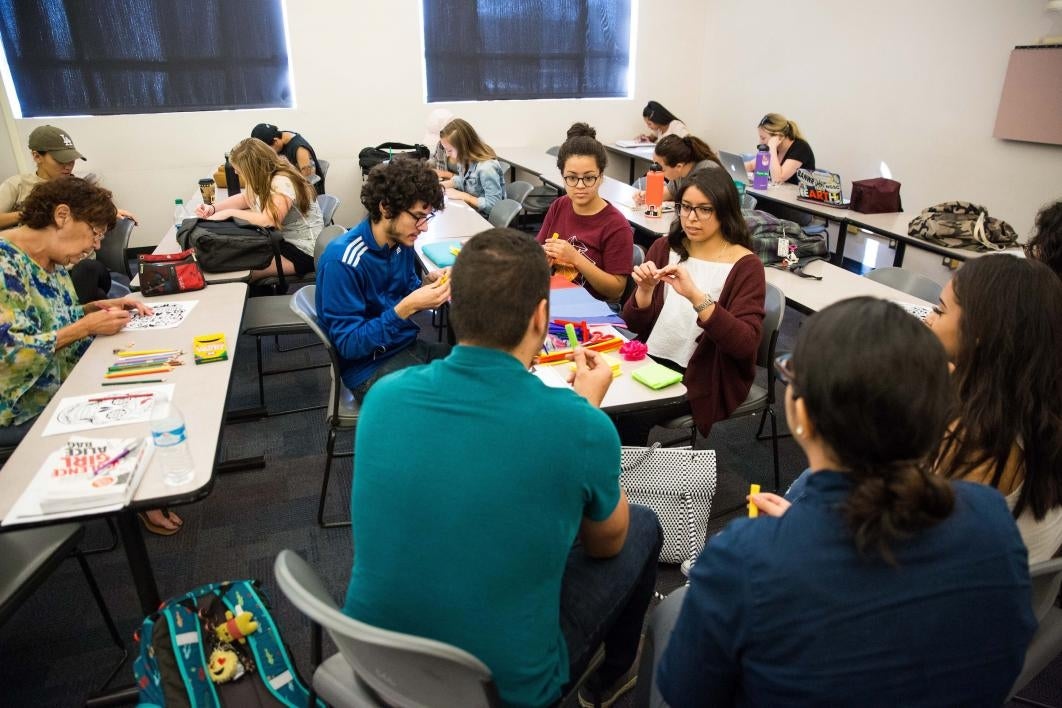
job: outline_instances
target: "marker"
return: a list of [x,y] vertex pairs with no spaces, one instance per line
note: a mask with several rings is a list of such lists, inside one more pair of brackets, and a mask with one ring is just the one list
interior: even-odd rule
[[156,350],[123,351],[116,351],[115,354],[121,357],[138,356],[157,354],[175,354],[180,352],[178,350],[162,349],[158,349]]
[[560,239],[559,238],[559,233],[555,232],[552,236],[551,238],[554,240]]
[[141,393],[137,394],[132,394],[108,396],[89,399],[90,402],[97,402],[113,400],[121,400],[137,398],[150,398],[154,396],[154,393]]
[[455,256],[459,255],[460,251],[460,248],[456,247],[450,247],[449,250],[450,253]]
[[443,275],[438,279],[434,285],[434,288],[438,288],[443,286],[446,282],[448,278],[448,274],[443,272]]
[[139,384],[162,383],[163,379],[152,379],[148,380],[126,381],[107,381],[102,383],[103,386],[109,386],[130,385]]
[[[758,517],[759,509],[750,498],[748,505],[748,514],[749,518],[754,518]],[[756,484],[750,484],[749,496],[751,496],[760,493],[760,485]]]
[[568,340],[570,347],[574,350],[580,344],[576,335],[574,325],[571,323],[566,323],[565,326],[565,330]]
[[118,462],[141,446],[142,441],[138,441],[123,448],[118,454],[96,467],[92,472],[92,476],[96,476],[104,469]]

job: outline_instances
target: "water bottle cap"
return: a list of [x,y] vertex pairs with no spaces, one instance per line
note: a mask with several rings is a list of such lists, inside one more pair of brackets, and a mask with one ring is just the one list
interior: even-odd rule
[[767,145],[765,144],[760,144],[756,147],[758,151],[768,151],[769,149]]
[[662,172],[662,168],[659,164],[654,162],[650,166],[649,170],[652,172]]
[[175,200],[175,204],[178,204],[183,205],[183,199],[179,198]]

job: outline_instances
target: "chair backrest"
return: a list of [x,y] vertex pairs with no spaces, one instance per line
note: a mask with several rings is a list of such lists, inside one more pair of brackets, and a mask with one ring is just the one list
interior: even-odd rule
[[1042,620],[1058,598],[1059,590],[1062,585],[1062,558],[1054,558],[1031,565],[1029,570],[1031,583],[1032,597],[1032,607],[1037,620]]
[[633,244],[632,267],[640,265],[644,262],[645,256],[645,249],[640,245],[636,243]]
[[314,257],[315,269],[326,248],[333,240],[347,231],[346,227],[338,225],[329,225],[324,228],[319,235],[315,244]]
[[512,165],[503,159],[497,158],[503,174],[503,181],[509,179],[512,169]]
[[488,220],[494,227],[508,227],[515,217],[521,212],[522,208],[520,203],[511,199],[503,199],[495,204],[491,210]]
[[741,206],[744,209],[749,209],[751,210],[756,209],[757,201],[755,197],[750,194],[745,193],[742,197],[742,201]]
[[877,268],[869,273],[865,277],[934,304],[938,301],[943,286],[928,278],[912,271],[897,267]]
[[547,149],[546,153],[553,156],[558,156],[560,147],[558,144]]
[[500,700],[489,669],[473,655],[446,643],[383,629],[356,620],[342,613],[317,573],[293,550],[283,550],[276,558],[274,570],[279,587],[294,606],[327,631],[359,679],[390,705],[411,706],[463,706],[488,708],[499,705]]
[[774,384],[776,375],[773,363],[776,353],[777,340],[785,309],[785,297],[781,289],[771,283],[767,283],[765,297],[765,314],[759,347],[757,351],[757,366],[764,367],[767,373],[767,389],[770,402],[774,403]]
[[317,201],[321,211],[323,219],[323,223],[327,226],[332,224],[335,212],[340,204],[340,199],[334,195],[326,194],[322,194],[317,196]]
[[319,167],[321,171],[322,179],[326,178],[330,164],[328,160],[318,159],[317,162]]
[[525,181],[517,180],[510,183],[505,186],[505,192],[506,198],[519,202],[522,205],[527,196],[533,189],[533,185]]
[[104,234],[100,248],[97,252],[96,258],[107,267],[108,271],[131,277],[126,254],[134,223],[130,218],[119,218],[114,226]]
[[315,335],[319,338],[327,353],[330,361],[330,393],[326,419],[332,421],[339,413],[340,395],[344,386],[342,381],[340,361],[338,353],[328,336],[322,328],[317,317],[315,298],[316,285],[310,284],[299,289],[291,297],[289,307],[295,314],[303,320]]

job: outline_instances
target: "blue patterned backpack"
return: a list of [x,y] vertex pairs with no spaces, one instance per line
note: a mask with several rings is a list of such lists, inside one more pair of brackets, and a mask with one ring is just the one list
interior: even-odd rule
[[155,612],[146,618],[137,634],[139,653],[133,665],[138,688],[140,706],[287,706],[291,708],[304,708],[309,703],[309,692],[299,676],[255,580],[239,580],[204,585],[168,600]]

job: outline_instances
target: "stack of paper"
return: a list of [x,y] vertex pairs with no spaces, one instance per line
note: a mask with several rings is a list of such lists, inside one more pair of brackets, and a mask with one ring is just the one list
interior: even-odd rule
[[130,499],[150,458],[152,447],[143,439],[135,438],[113,439],[95,439],[72,437],[65,445],[51,454],[37,473],[40,480],[38,501],[42,512],[48,513],[84,509],[123,503]]

